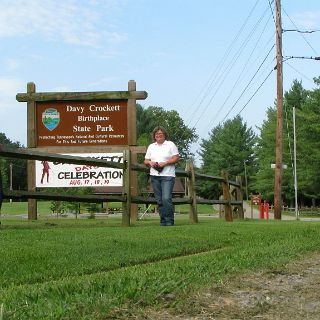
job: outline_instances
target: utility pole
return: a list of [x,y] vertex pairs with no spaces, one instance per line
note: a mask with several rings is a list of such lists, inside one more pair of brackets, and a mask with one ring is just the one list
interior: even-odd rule
[[282,139],[283,131],[283,78],[282,55],[282,37],[281,14],[281,7],[280,0],[276,0],[276,36],[277,58],[277,116],[276,137],[275,156],[276,154],[275,173],[274,198],[274,218],[281,220],[282,198],[282,159],[283,143]]

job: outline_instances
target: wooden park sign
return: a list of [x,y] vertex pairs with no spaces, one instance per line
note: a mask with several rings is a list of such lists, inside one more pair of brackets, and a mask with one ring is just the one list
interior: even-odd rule
[[128,118],[127,100],[106,100],[98,101],[62,101],[40,102],[36,103],[36,118],[37,146],[90,146],[123,145],[128,145],[128,128],[127,124]]
[[[136,82],[131,79],[128,83],[128,91],[71,92],[36,92],[35,83],[27,83],[27,93],[18,93],[15,98],[20,102],[27,102],[27,147],[54,153],[103,153],[122,152],[126,149],[136,152],[143,152],[144,149],[136,146],[137,141],[136,122],[136,100],[142,100],[147,98],[147,91],[136,91]],[[35,161],[30,160],[28,164],[28,190],[35,190],[36,186],[35,167]],[[28,215],[30,219],[37,219],[36,200],[32,199],[29,202]]]

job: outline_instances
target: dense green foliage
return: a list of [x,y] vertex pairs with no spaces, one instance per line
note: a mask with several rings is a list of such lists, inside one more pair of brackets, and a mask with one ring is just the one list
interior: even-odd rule
[[[167,131],[169,136],[169,140],[173,141],[177,146],[179,151],[180,160],[176,166],[183,169],[185,169],[185,159],[192,159],[193,155],[190,149],[192,143],[196,141],[198,137],[195,132],[195,128],[190,128],[185,124],[183,120],[175,110],[167,111],[160,107],[149,106],[148,108],[143,108],[141,105],[137,104],[137,127],[138,145],[147,147],[152,142],[152,131],[157,126],[163,126]],[[146,188],[148,183],[148,177],[144,174],[138,173],[138,189],[143,192]],[[142,163],[144,159],[144,155],[138,155],[138,162]]]
[[156,126],[162,126],[167,130],[169,135],[169,139],[173,141],[177,146],[179,150],[180,156],[183,159],[190,158],[192,155],[190,150],[192,142],[195,142],[198,136],[195,132],[195,128],[190,128],[186,126],[183,120],[175,110],[167,111],[160,107],[155,107],[151,106],[145,109],[141,105],[137,105],[137,129],[138,141],[139,145],[143,145],[147,146],[152,142],[151,138],[151,134],[153,130]]
[[[19,159],[11,158],[13,159],[7,158],[0,158],[0,173],[2,173],[2,182],[4,188],[10,188],[10,164],[12,169],[12,188],[15,190],[21,190],[26,189],[27,183],[26,179],[27,175],[26,165],[28,161]],[[5,136],[5,134],[0,132],[0,145],[2,145],[13,148],[17,148],[24,147],[18,142],[13,142]]]
[[[283,164],[287,164],[287,169],[283,169],[282,182],[282,191],[284,203],[293,207],[294,199],[294,162],[293,151],[294,147],[293,106],[296,111],[296,137],[297,159],[297,170],[299,197],[299,202],[302,206],[310,198],[313,202],[311,204],[315,205],[315,199],[319,200],[320,188],[320,174],[318,169],[320,164],[320,143],[319,139],[320,129],[320,111],[319,107],[320,99],[320,88],[308,92],[303,88],[300,82],[294,81],[290,90],[284,94],[283,133]],[[273,201],[274,179],[274,171],[270,165],[275,163],[275,142],[276,120],[276,107],[267,109],[267,118],[260,129],[260,135],[258,139],[257,156],[258,166],[258,170],[255,176],[253,185],[254,189],[261,193],[266,200]],[[319,86],[319,81],[315,81]]]
[[315,204],[314,200],[319,199],[320,189],[320,138],[320,87],[319,89],[320,82],[320,78],[314,80],[318,86],[318,88],[312,91],[308,92],[308,97],[303,105],[297,111],[296,121],[297,133],[297,174],[299,178],[299,191],[300,195],[303,195],[312,199],[313,205]]
[[[256,140],[256,137],[251,128],[248,128],[239,115],[233,119],[225,122],[212,129],[209,137],[207,140],[203,139],[201,145],[201,149],[199,153],[202,158],[203,164],[201,168],[201,172],[213,176],[220,176],[222,170],[228,172],[230,177],[234,180],[236,176],[242,176],[245,182],[245,165],[248,172],[249,179],[253,175],[255,155],[254,154],[254,148]],[[212,184],[206,183],[199,184],[199,191],[202,196],[209,198],[218,199],[221,191],[212,192],[213,189]],[[218,187],[213,190],[219,190]]]
[[198,225],[191,225],[185,220],[177,220],[177,226],[170,228],[160,228],[157,220],[144,220],[131,228],[116,227],[114,220],[94,220],[62,221],[54,220],[14,223],[3,220],[1,229],[0,266],[2,272],[0,291],[3,319],[101,319],[116,318],[116,314],[121,318],[130,318],[130,310],[169,303],[167,297],[171,296],[171,304],[182,303],[187,294],[226,278],[234,274],[265,268],[278,268],[283,264],[306,253],[318,250],[320,243],[320,229],[318,223],[266,221],[236,221],[232,224],[214,219],[202,219]]

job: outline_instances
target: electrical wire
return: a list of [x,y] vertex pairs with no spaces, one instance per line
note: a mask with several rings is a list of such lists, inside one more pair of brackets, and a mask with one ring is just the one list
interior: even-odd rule
[[283,32],[292,32],[303,33],[307,33],[311,34],[312,33],[319,32],[320,30],[314,30],[308,31],[306,30],[304,31],[296,29],[283,29]]
[[305,75],[290,64],[286,61],[284,61],[286,65],[293,69],[295,71],[307,80],[313,83],[314,83],[314,81]]
[[[257,0],[252,8],[249,13],[244,22],[240,28],[238,32],[231,42],[226,51],[215,70],[211,75],[209,79],[206,84],[201,91],[202,93],[204,90],[206,86],[207,88],[198,106],[194,110],[189,119],[188,124],[189,125],[190,125],[192,120],[194,120],[194,117],[206,99],[213,88],[213,84],[217,82],[217,78],[222,69],[226,62],[231,52],[232,48],[235,44],[239,38],[244,29],[253,13],[260,0]],[[198,119],[194,125],[195,126],[203,115],[204,113],[207,109],[208,105],[207,105],[198,118]],[[215,92],[215,95],[218,91],[218,88]],[[200,97],[201,93],[197,96]]]
[[242,111],[246,108],[249,103],[258,92],[270,76],[275,69],[275,68],[271,70],[267,76],[259,86],[247,102],[242,108],[239,112],[238,115],[240,115]]
[[[265,30],[270,19],[270,17],[269,17],[257,41],[255,46],[251,52],[248,59],[243,68],[237,79],[234,84],[228,95],[224,101],[218,112],[217,112],[213,118],[215,120],[218,115],[221,111],[230,97],[234,91],[236,87],[239,83],[241,76],[243,76],[244,72],[246,69],[254,52],[257,47],[262,36]],[[209,127],[213,125],[213,124],[212,120],[209,125]],[[239,100],[241,98],[240,96]],[[236,104],[238,102],[237,100]],[[271,49],[272,51],[272,48]]]
[[[266,14],[269,9],[267,8],[260,17],[257,22],[251,30],[249,34],[243,43],[233,57],[232,62],[224,73],[224,76],[218,86],[216,90],[209,100],[205,108],[199,115],[195,123],[195,125],[197,124],[204,114],[204,113],[212,103],[213,99],[219,91],[219,90],[224,83],[230,72],[237,62],[240,57],[241,53],[242,53],[249,42],[252,38],[253,34],[257,31],[258,27],[262,20],[266,15]],[[222,108],[221,106],[220,108],[217,112],[213,118],[214,119],[221,112]]]
[[262,62],[259,67],[256,71],[254,75],[253,75],[248,83],[236,101],[233,105],[229,110],[225,117],[223,118],[222,122],[224,122],[224,121],[230,113],[234,108],[246,91],[251,83],[254,79],[258,73],[265,62],[269,55],[272,51],[274,49],[275,45],[273,45],[269,51],[267,55]]
[[272,5],[274,1],[274,0],[271,2],[269,1],[271,0],[267,1],[269,2],[269,5],[273,19],[275,25],[276,23],[276,21],[274,16],[274,12],[272,6]]
[[[318,53],[316,51],[309,42],[306,38],[304,34],[305,33],[300,32],[300,34],[303,38],[307,44],[316,55],[318,55]],[[284,9],[282,9],[285,13],[286,15],[289,19],[296,29],[298,29],[298,28],[294,22]]]

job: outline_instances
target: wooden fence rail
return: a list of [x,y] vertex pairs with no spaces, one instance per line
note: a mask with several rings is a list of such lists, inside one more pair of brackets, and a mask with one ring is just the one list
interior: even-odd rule
[[[155,197],[132,196],[130,191],[131,187],[130,170],[148,173],[149,169],[143,165],[131,163],[131,153],[129,149],[123,149],[124,159],[123,163],[107,161],[100,159],[96,159],[43,152],[32,149],[12,149],[0,145],[0,156],[9,158],[13,158],[33,160],[45,160],[51,162],[57,162],[73,164],[80,164],[101,167],[114,168],[123,170],[123,189],[122,194],[116,195],[104,194],[106,195],[68,195],[64,193],[52,193],[37,191],[20,191],[3,189],[1,171],[0,174],[0,208],[1,210],[2,199],[34,199],[85,202],[99,203],[100,202],[121,202],[123,207],[122,214],[122,226],[130,226],[130,211],[131,203],[138,204],[156,204]],[[237,177],[237,181],[232,181],[228,179],[227,173],[223,172],[221,177],[217,176],[212,176],[195,173],[192,161],[187,161],[186,170],[176,169],[176,176],[187,178],[187,196],[180,198],[173,198],[173,204],[189,204],[189,220],[194,223],[198,222],[197,208],[197,204],[219,204],[224,206],[225,218],[228,222],[233,220],[232,211],[232,206],[236,207],[240,218],[244,218],[243,209],[243,195],[241,181],[240,177]],[[216,181],[222,183],[223,199],[214,200],[198,198],[196,195],[196,180]],[[229,190],[231,185],[234,191]]]

